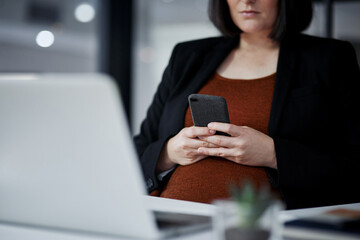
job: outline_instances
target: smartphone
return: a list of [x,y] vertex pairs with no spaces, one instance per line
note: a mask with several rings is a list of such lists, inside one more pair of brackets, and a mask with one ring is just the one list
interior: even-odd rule
[[[190,108],[194,125],[194,126],[205,127],[211,122],[217,122],[230,123],[230,120],[227,105],[225,98],[220,96],[200,94],[191,94],[188,98]],[[221,132],[216,132],[216,134],[221,135],[225,135],[229,136],[228,134]]]

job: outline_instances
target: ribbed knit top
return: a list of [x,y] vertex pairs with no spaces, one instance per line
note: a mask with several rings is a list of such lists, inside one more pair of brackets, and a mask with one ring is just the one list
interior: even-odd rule
[[[268,179],[265,171],[263,167],[256,167],[241,165],[219,157],[208,157],[194,164],[186,166],[178,166],[165,186],[160,194],[161,197],[209,203],[216,199],[229,198],[229,185],[234,184],[241,186],[243,180],[248,179],[252,181],[257,187],[264,185],[269,185]],[[248,80],[234,79],[225,78],[215,73],[207,83],[202,87],[198,93],[203,94],[216,95],[224,97],[227,101],[231,123],[236,125],[251,127],[267,134],[268,130],[268,125],[275,81],[275,74],[261,78]],[[190,109],[188,107],[185,117],[185,128],[193,125]]]

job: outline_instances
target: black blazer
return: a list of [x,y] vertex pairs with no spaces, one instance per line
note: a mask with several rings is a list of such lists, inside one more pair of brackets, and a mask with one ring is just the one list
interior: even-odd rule
[[[347,42],[301,35],[287,36],[281,43],[273,99],[269,123],[269,135],[274,139],[278,170],[266,169],[271,184],[280,191],[288,209],[355,202],[360,202],[360,120],[358,112],[360,104],[360,72],[353,47]],[[156,164],[163,145],[170,138],[178,133],[184,126],[184,117],[188,105],[187,98],[189,94],[197,92],[207,82],[227,56],[238,44],[239,38],[216,37],[178,44],[174,49],[170,60],[146,117],[142,124],[140,133],[134,139],[141,162],[146,183],[149,192],[159,187],[159,182],[155,173]]]

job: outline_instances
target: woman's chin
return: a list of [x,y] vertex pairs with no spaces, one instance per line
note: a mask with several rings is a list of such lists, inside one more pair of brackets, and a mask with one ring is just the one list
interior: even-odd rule
[[271,32],[271,28],[270,30],[268,29],[261,28],[254,26],[255,27],[251,27],[241,28],[242,34],[262,34],[267,35]]

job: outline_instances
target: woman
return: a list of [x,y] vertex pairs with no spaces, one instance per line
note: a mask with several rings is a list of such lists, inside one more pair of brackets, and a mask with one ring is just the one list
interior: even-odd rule
[[[210,0],[209,5],[210,18],[224,36],[199,40],[178,44],[174,49],[168,66],[144,121],[139,135],[134,137],[149,192],[156,190],[160,196],[210,203],[213,199],[228,197],[227,188],[230,183],[240,184],[245,179],[250,179],[258,186],[270,184],[274,190],[279,192],[288,209],[355,202],[360,202],[360,192],[350,186],[359,183],[360,161],[360,119],[356,110],[360,103],[357,92],[360,87],[360,71],[353,48],[348,42],[312,37],[300,34],[311,22],[312,8],[310,0]],[[231,124],[212,123],[205,127],[193,127],[186,97],[193,93],[201,93],[224,96],[228,102]],[[231,136],[214,135],[215,131],[225,132]]]

